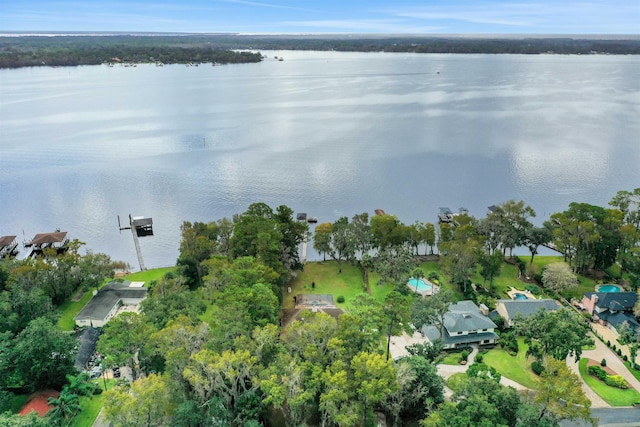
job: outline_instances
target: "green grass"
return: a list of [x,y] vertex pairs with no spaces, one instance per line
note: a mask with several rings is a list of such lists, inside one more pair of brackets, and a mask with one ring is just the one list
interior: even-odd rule
[[[60,313],[60,317],[58,320],[58,326],[64,331],[73,331],[75,324],[74,318],[84,307],[92,297],[92,290],[90,290],[85,292],[81,298],[77,301],[72,301],[73,296],[59,306]],[[107,284],[107,283],[113,279],[105,279],[100,286],[101,287]]]
[[[95,395],[91,397],[81,397],[79,402],[82,409],[82,411],[72,419],[70,427],[91,427],[93,424],[103,406],[103,394]],[[113,379],[106,380],[108,390],[111,390],[115,385],[115,380]],[[97,382],[104,391],[104,381],[101,379]]]
[[131,281],[144,281],[147,287],[151,281],[160,279],[166,274],[170,272],[176,273],[177,267],[167,267],[165,268],[160,268],[147,270],[134,273],[124,276],[124,279]]
[[[312,262],[305,264],[304,271],[298,273],[293,282],[289,285],[292,289],[291,294],[286,294],[283,303],[283,308],[290,309],[294,308],[293,296],[300,294],[332,294],[337,307],[348,310],[356,296],[365,292],[361,271],[356,266],[352,266],[347,263],[342,264],[342,273],[339,273],[338,265],[334,260],[325,262]],[[369,279],[372,296],[379,301],[383,301],[387,294],[393,289],[390,285],[378,285],[379,275],[370,272]],[[342,296],[346,299],[344,303],[337,303],[338,296]],[[316,288],[311,288],[314,281]]]
[[483,362],[487,365],[494,368],[503,376],[531,389],[537,389],[539,386],[539,379],[531,370],[530,366],[533,359],[526,356],[528,347],[524,342],[524,338],[520,337],[518,340],[519,350],[516,356],[512,356],[504,350],[496,347],[485,354]]
[[445,356],[441,359],[440,363],[442,364],[449,365],[459,365],[460,363],[462,351],[455,351],[451,352],[447,352]]
[[632,363],[628,361],[625,362],[623,361],[624,364],[627,368],[630,373],[639,381],[640,381],[640,371],[637,370],[632,367]]
[[640,401],[640,393],[637,391],[631,388],[625,390],[609,386],[605,384],[598,379],[592,376],[587,373],[587,367],[588,359],[582,358],[579,363],[579,371],[581,376],[588,386],[606,402],[610,405],[615,407],[624,406],[631,406],[636,402]]
[[462,390],[464,386],[468,381],[468,377],[466,373],[457,373],[452,375],[447,379],[446,384],[452,391],[457,392]]

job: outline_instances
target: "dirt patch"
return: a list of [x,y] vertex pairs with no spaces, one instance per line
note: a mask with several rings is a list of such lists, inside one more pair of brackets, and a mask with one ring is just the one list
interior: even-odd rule
[[38,413],[39,416],[43,416],[53,407],[48,404],[48,399],[51,397],[57,398],[60,394],[60,392],[53,390],[48,390],[35,393],[28,399],[27,403],[23,406],[19,412],[20,415],[26,415],[29,413],[34,411]]

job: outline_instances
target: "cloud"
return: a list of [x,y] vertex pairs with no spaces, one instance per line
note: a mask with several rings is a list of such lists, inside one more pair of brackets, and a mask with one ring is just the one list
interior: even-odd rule
[[416,25],[400,20],[368,19],[328,19],[326,20],[292,21],[282,22],[283,26],[307,28],[311,30],[339,30],[345,32],[356,32],[389,33],[394,34],[401,33],[407,34],[426,33],[431,33],[439,31],[443,27],[436,26]]
[[259,7],[268,8],[281,9],[298,11],[311,12],[317,12],[317,10],[292,6],[281,5],[277,4],[269,3],[258,2],[243,0],[222,0],[222,2],[227,3],[240,4]]

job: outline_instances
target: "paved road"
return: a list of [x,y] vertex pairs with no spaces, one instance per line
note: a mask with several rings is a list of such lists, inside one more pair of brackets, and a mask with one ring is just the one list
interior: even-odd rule
[[[592,410],[592,416],[599,419],[598,426],[601,427],[640,427],[640,409],[632,408],[597,408]],[[561,422],[561,427],[591,427],[591,425],[583,422],[578,422],[565,421]]]

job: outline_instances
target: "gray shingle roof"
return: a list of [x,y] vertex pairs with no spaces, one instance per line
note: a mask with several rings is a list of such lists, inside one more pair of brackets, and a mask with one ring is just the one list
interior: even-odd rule
[[514,319],[518,313],[524,318],[527,318],[541,309],[544,309],[550,311],[556,310],[562,307],[555,300],[549,299],[535,300],[531,299],[523,300],[518,300],[505,299],[501,300],[498,300],[497,303],[502,303],[508,313],[509,319]]
[[449,333],[469,331],[473,330],[492,329],[497,327],[495,323],[488,317],[483,315],[475,304],[471,301],[466,300],[451,305],[448,312],[445,316],[444,321],[444,325]]
[[628,311],[632,310],[638,299],[638,294],[635,292],[596,292],[585,294],[589,299],[593,295],[597,296],[598,300],[595,305],[598,307],[615,311]]
[[141,287],[129,287],[130,282],[111,282],[100,289],[78,314],[74,319],[79,320],[89,320],[93,319],[100,320],[104,319],[118,301],[123,298],[145,299],[147,292],[147,288]]

